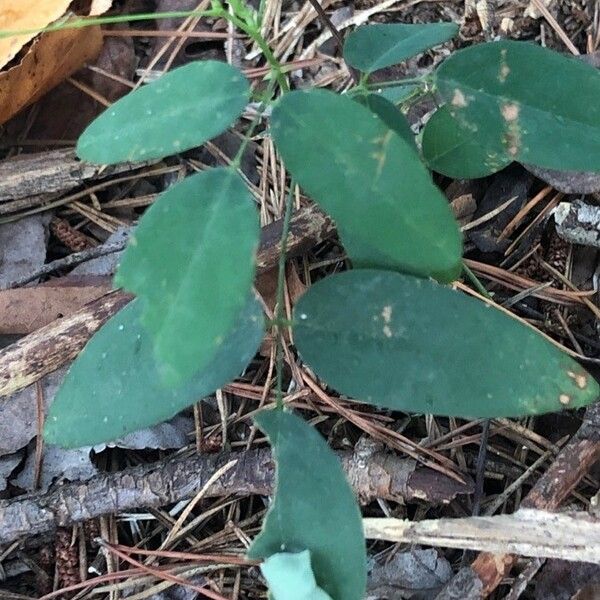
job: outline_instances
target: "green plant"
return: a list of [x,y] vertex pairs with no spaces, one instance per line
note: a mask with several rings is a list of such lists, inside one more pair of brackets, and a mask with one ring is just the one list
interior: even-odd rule
[[[319,435],[301,419],[282,410],[281,329],[292,325],[299,356],[328,384],[355,399],[391,409],[469,417],[516,416],[584,406],[598,397],[598,385],[585,370],[541,336],[497,310],[445,286],[462,272],[462,238],[444,197],[433,182],[427,167],[453,177],[478,177],[495,172],[514,160],[549,168],[599,170],[600,76],[592,67],[533,45],[506,41],[484,44],[454,53],[431,76],[379,88],[369,82],[369,73],[397,62],[451,38],[457,32],[454,24],[365,26],[348,38],[344,58],[363,73],[359,84],[345,97],[323,90],[289,91],[284,73],[260,35],[260,17],[238,0],[230,1],[231,13],[214,1],[210,13],[230,20],[255,40],[271,65],[270,83],[261,105],[272,107],[270,133],[293,179],[286,206],[276,317],[268,324],[278,331],[278,400],[276,410],[260,412],[255,421],[272,443],[278,467],[278,490],[262,531],[248,554],[266,559],[264,571],[276,599],[362,599],[366,577],[365,547],[358,508],[336,458]],[[163,420],[230,381],[249,363],[265,331],[261,309],[252,292],[259,229],[252,198],[237,170],[240,153],[232,166],[196,174],[174,185],[142,216],[114,281],[138,296],[95,335],[73,365],[51,408],[45,431],[47,441],[71,447],[103,441]],[[227,128],[240,116],[250,96],[249,85],[237,70],[223,63],[205,62],[184,66],[120,100],[90,125],[77,144],[80,158],[100,163],[157,158],[198,146]],[[296,305],[293,324],[282,318],[285,247],[295,181],[333,217],[355,270],[328,277],[311,287]],[[443,103],[424,128],[421,155],[401,111],[381,94],[408,102],[423,94],[434,93]],[[277,84],[282,95],[274,99]]]

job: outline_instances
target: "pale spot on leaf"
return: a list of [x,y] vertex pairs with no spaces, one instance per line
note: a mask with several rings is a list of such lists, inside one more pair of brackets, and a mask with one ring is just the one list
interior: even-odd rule
[[455,89],[451,104],[456,107],[463,108],[467,106],[468,104],[464,95],[459,89]]
[[561,394],[559,397],[559,400],[561,404],[566,406],[567,405],[570,403],[571,399],[569,395],[565,394]]

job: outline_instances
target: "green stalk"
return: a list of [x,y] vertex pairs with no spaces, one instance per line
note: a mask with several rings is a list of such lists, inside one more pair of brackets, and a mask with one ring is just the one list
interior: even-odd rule
[[100,17],[94,17],[82,18],[69,21],[62,20],[49,25],[43,28],[39,28],[16,30],[8,30],[0,31],[0,39],[3,38],[27,34],[36,34],[57,31],[67,29],[77,29],[90,26],[113,24],[149,20],[194,17],[214,17],[218,15],[212,10],[206,11],[176,11],[156,13],[144,13],[132,15],[127,15]]
[[282,70],[281,65],[274,55],[271,49],[259,30],[253,27],[248,23],[241,19],[236,14],[231,14],[224,9],[217,15],[231,22],[239,29],[245,33],[258,45],[270,66],[272,72],[281,88],[284,92],[289,91],[289,86],[286,78]]
[[427,84],[429,80],[429,75],[426,76],[389,81],[366,83],[366,87],[371,90],[375,90],[383,88],[399,86],[406,85],[420,85]]
[[481,295],[490,300],[493,300],[493,297],[483,285],[478,278],[467,265],[463,261],[463,270],[467,277],[471,282],[476,289]]
[[293,202],[295,183],[292,179],[290,183],[289,193],[286,198],[285,209],[283,221],[281,240],[281,248],[278,266],[278,275],[276,297],[275,321],[277,330],[276,341],[276,405],[277,409],[283,409],[283,342],[281,329],[287,321],[283,319],[284,303],[285,269],[286,264],[287,246],[290,224],[293,207]]
[[245,150],[252,137],[253,134],[261,119],[265,109],[271,101],[275,86],[276,80],[272,79],[269,83],[265,92],[265,96],[258,109],[257,114],[252,121],[232,162],[232,166],[238,170],[240,167],[242,158]]

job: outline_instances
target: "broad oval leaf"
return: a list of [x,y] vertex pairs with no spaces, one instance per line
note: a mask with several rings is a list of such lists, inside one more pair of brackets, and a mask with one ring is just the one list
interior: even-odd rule
[[356,101],[367,108],[376,115],[393,131],[418,151],[416,146],[415,137],[406,118],[397,106],[381,95],[374,93],[368,94],[355,97]]
[[444,105],[435,112],[426,124],[422,134],[422,150],[424,158],[431,169],[449,177],[471,179],[489,176],[505,167],[513,161],[507,154],[499,139],[495,148],[485,147],[479,137],[462,128],[452,115],[448,106]]
[[395,269],[448,281],[459,275],[461,264],[461,236],[446,199],[432,181],[413,146],[394,133],[382,120],[355,101],[324,90],[313,90],[287,93],[272,111],[272,135],[287,167],[299,183],[335,220],[347,252],[355,262],[372,267]]
[[166,387],[159,374],[160,366],[154,355],[152,337],[141,323],[142,300],[136,299],[113,317],[93,336],[71,367],[51,406],[45,425],[45,441],[65,447],[88,446],[113,440],[127,433],[164,421],[195,402],[210,394],[239,375],[248,364],[257,350],[264,331],[264,322],[260,304],[252,294],[240,312],[233,327],[208,365],[193,374],[190,379],[175,387]]
[[142,321],[154,337],[155,351],[164,380],[172,384],[180,383],[207,365],[223,341],[250,292],[255,272],[255,253],[259,237],[258,215],[249,192],[238,174],[232,169],[218,168],[191,176],[167,190],[145,214],[132,235],[115,278],[116,283],[146,300]]
[[282,552],[296,553],[308,549],[317,585],[335,600],[363,600],[366,584],[366,552],[361,515],[353,492],[346,479],[338,459],[317,431],[293,414],[279,410],[260,412],[255,419],[258,427],[269,436],[277,466],[277,485],[275,498],[266,516],[261,532],[248,551],[249,558],[266,558]]
[[77,154],[81,159],[98,164],[110,164],[128,161],[141,161],[160,158],[196,147],[222,132],[240,116],[249,98],[249,84],[241,72],[226,63],[217,61],[197,61],[176,69],[162,76],[157,80],[130,93],[108,108],[88,126],[79,139],[77,146]]
[[428,49],[443,43],[453,38],[458,32],[458,25],[451,23],[436,23],[432,24],[382,24],[366,25],[358,28],[347,37],[343,52],[344,58],[351,66],[368,73],[399,63]]
[[476,45],[454,53],[436,70],[435,77],[438,90],[448,104],[452,115],[467,135],[477,137],[484,147],[495,149],[500,143],[510,159],[551,169],[600,171],[600,105],[597,101],[600,94],[600,72],[583,62],[530,43],[509,41],[503,41]]
[[317,585],[311,566],[309,550],[296,553],[279,553],[271,555],[261,565],[261,570],[268,583],[270,594],[274,600],[332,600],[330,596]]
[[430,281],[385,271],[355,270],[328,277],[312,286],[299,301],[295,310],[294,338],[301,357],[327,383],[340,392],[363,402],[403,411],[465,417],[490,417],[538,414],[587,405],[599,396],[599,384],[577,363],[537,333],[508,316],[471,297]]

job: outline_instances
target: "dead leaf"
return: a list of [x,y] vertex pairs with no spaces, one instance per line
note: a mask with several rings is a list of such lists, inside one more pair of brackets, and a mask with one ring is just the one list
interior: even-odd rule
[[[91,448],[65,449],[54,446],[46,446],[44,450],[40,476],[39,491],[47,491],[54,481],[86,481],[99,472],[90,459]],[[30,492],[35,490],[35,467],[36,463],[35,452],[31,448],[23,469],[16,478],[9,480],[15,485]]]
[[[35,437],[37,429],[36,398],[36,385],[32,385],[0,401],[0,456],[13,453],[24,447]],[[45,377],[41,381],[45,407],[48,407],[60,385],[67,369],[62,368]]]
[[0,288],[10,282],[30,273],[43,265],[46,257],[47,229],[50,215],[35,215],[6,224],[0,225]]
[[113,441],[96,445],[93,449],[97,453],[109,448],[115,447],[133,450],[156,449],[164,450],[173,449],[179,449],[185,447],[190,441],[190,433],[194,431],[194,423],[193,419],[179,415],[170,420],[151,427],[132,432],[123,437]]
[[376,560],[370,570],[367,586],[366,600],[379,600],[383,598],[387,600],[425,600],[435,597],[436,593],[452,578],[453,571],[449,562],[434,549],[414,549],[407,552],[399,552],[394,554],[391,559]]
[[[137,59],[134,49],[133,39],[126,37],[107,37],[94,65],[103,71],[128,81],[133,81],[137,63]],[[87,74],[89,84],[97,92],[109,101],[114,102],[132,89],[122,83],[103,74],[93,72]],[[115,29],[126,30],[125,25]]]
[[2,317],[0,324],[0,334],[19,334],[23,335],[33,332],[56,319],[72,314],[88,303],[100,297],[111,290],[111,281],[107,278],[94,283],[86,283],[74,280],[68,283],[48,284],[24,288],[4,290],[0,291],[0,313]]
[[547,169],[533,165],[525,164],[523,166],[530,172],[538,178],[551,186],[558,191],[570,194],[591,194],[600,191],[600,174],[596,172],[562,171]]
[[[18,0],[0,0],[0,30],[12,31],[36,29],[42,29],[64,15],[72,0]],[[29,33],[0,39],[0,68],[2,68],[12,60],[23,46],[36,37],[37,33]]]
[[43,34],[37,39],[19,64],[0,74],[0,124],[4,123],[21,110],[36,101],[52,88],[61,82],[87,62],[95,58],[100,52],[102,45],[102,34],[99,27],[88,27],[80,29],[68,29]]
[[4,491],[7,486],[7,479],[18,465],[20,464],[23,458],[24,453],[20,451],[19,452],[5,456],[0,458],[0,491]]
[[548,560],[536,580],[534,600],[570,600],[581,590],[600,583],[600,566],[586,563],[577,563],[561,560]]
[[102,14],[110,9],[112,5],[113,0],[92,0],[89,15],[94,16]]

